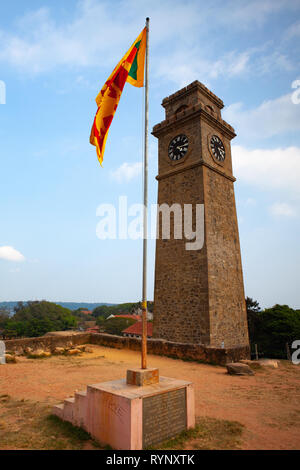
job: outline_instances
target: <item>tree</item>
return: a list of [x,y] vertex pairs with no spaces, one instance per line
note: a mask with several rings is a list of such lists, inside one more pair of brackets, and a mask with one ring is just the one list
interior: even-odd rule
[[[106,318],[111,315],[126,314],[133,314],[143,307],[141,302],[133,302],[131,303],[127,303],[117,304],[112,306],[108,306],[104,305],[96,307],[93,311],[92,315],[97,318],[102,317]],[[148,311],[153,312],[154,301],[149,301],[147,304]]]
[[122,335],[122,331],[130,326],[135,323],[136,323],[136,321],[132,319],[120,318],[111,318],[113,319],[105,320],[101,319],[97,320],[97,324],[104,330],[104,332],[115,335]]
[[93,310],[92,315],[96,318],[101,317],[105,319],[106,318],[112,314],[114,312],[116,312],[116,307],[102,305],[97,307]]
[[9,314],[9,310],[4,307],[1,307],[0,310],[0,329],[2,329],[5,325],[10,316]]
[[72,315],[70,310],[53,303],[45,301],[30,301],[25,304],[19,305],[16,312],[13,317],[6,321],[4,327],[4,332],[5,336],[17,336],[34,337],[41,336],[50,331],[60,330],[60,331],[69,329],[76,326],[77,322],[76,318]]
[[258,317],[258,321],[254,330],[253,341],[258,344],[260,352],[262,352],[265,356],[279,358],[286,358],[286,342],[290,345],[295,340],[300,339],[300,311],[292,309],[287,305],[280,305],[276,304],[276,305],[263,311],[257,313]]
[[261,309],[258,302],[247,296],[246,299],[247,318],[248,322],[248,326],[250,343],[254,341],[254,338],[255,332],[259,327],[259,313]]

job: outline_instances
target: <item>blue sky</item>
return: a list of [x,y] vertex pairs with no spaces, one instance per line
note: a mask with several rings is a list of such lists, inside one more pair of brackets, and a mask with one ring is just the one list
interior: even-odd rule
[[[97,207],[102,203],[117,203],[119,196],[127,194],[129,204],[142,201],[141,169],[143,124],[143,91],[127,84],[108,137],[103,170],[99,166],[94,149],[89,143],[90,130],[96,107],[94,99],[114,67],[143,28],[146,16],[150,16],[150,128],[165,118],[161,99],[198,78],[224,101],[223,117],[234,127],[238,135],[232,143],[234,173],[237,178],[235,185],[246,295],[256,298],[264,307],[282,302],[300,308],[299,280],[300,154],[300,94],[293,88],[300,79],[300,0],[236,0],[232,1],[130,0],[108,2],[99,0],[70,0],[63,2],[52,0],[11,0],[0,5],[0,80],[6,84],[6,104],[0,104],[0,148],[1,170],[0,199],[0,300],[41,299],[64,301],[118,302],[139,300],[141,296],[142,240],[99,240],[96,235]],[[149,201],[156,203],[157,140],[150,135]],[[149,298],[153,297],[155,242],[149,242]]]

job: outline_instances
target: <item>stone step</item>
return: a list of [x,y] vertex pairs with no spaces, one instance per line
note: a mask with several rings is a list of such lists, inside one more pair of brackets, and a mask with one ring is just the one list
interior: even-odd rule
[[69,422],[73,424],[73,420],[74,408],[75,399],[73,396],[72,398],[68,398],[64,400],[63,419],[64,420]]
[[52,410],[52,414],[55,415],[61,419],[63,419],[64,404],[60,404],[53,406]]
[[87,392],[85,391],[78,391],[80,392],[75,392],[75,401],[73,411],[73,424],[84,429],[86,429],[87,421],[87,402],[88,404],[87,396]]

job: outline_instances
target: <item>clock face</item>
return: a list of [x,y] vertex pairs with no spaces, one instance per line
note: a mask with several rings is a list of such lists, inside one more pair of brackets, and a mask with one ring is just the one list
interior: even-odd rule
[[222,162],[225,160],[225,148],[222,141],[221,140],[218,136],[214,135],[211,137],[210,144],[211,150],[214,157],[217,161]]
[[180,160],[182,158],[186,155],[188,149],[189,141],[188,143],[188,139],[185,134],[180,134],[172,139],[169,145],[168,152],[169,158],[174,161]]

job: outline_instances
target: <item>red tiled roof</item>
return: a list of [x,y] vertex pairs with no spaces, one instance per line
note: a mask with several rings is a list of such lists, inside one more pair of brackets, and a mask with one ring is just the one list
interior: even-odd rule
[[99,326],[94,326],[96,327],[91,327],[85,330],[85,332],[89,332],[91,333],[95,332],[99,332],[100,329]]
[[92,314],[92,311],[86,309],[82,309],[84,310],[81,310],[81,313],[88,315]]
[[[133,334],[137,335],[142,336],[142,321],[139,321],[122,331],[123,334]],[[152,337],[152,334],[153,326],[152,322],[147,322],[147,336]]]
[[137,315],[123,314],[125,315],[120,314],[118,315],[114,315],[115,318],[122,318],[129,319],[133,319],[137,321],[140,321],[141,319],[141,317]]

